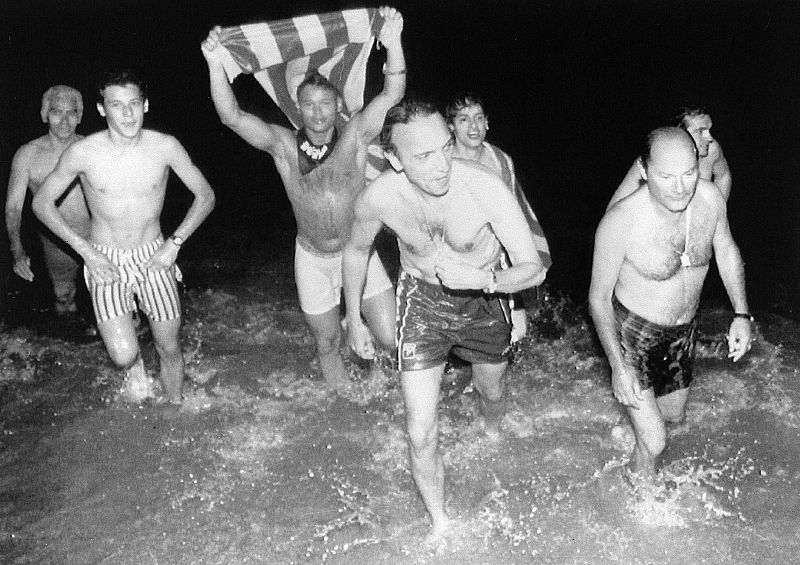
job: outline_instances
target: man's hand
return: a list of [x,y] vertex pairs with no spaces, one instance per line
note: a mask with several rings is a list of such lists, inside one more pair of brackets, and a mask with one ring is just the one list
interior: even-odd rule
[[218,46],[222,29],[221,26],[215,26],[210,30],[206,39],[201,44],[201,50],[208,63],[210,64],[219,62],[219,51],[217,51]]
[[489,279],[489,271],[482,270],[449,256],[447,252],[443,251],[438,257],[435,267],[435,271],[438,278],[445,287],[456,290],[473,289],[482,289],[486,287]]
[[370,331],[360,320],[356,322],[352,322],[347,320],[347,341],[350,348],[360,357],[364,359],[373,359],[375,352],[374,340]]
[[638,409],[640,403],[643,399],[641,388],[638,377],[633,370],[623,365],[612,369],[612,388],[615,398],[623,405],[630,408]]
[[30,267],[31,262],[29,257],[25,253],[24,251],[20,251],[13,254],[13,259],[14,263],[13,268],[14,273],[26,281],[31,282],[34,280],[34,274]]
[[143,268],[147,271],[162,272],[172,268],[177,258],[179,247],[170,241],[169,239],[143,264]]
[[95,250],[90,250],[88,255],[83,257],[85,266],[88,271],[90,277],[98,284],[108,284],[120,280],[120,275],[118,267],[114,265],[105,255]]
[[401,35],[403,28],[403,17],[401,13],[395,9],[385,6],[379,9],[379,14],[384,18],[385,22],[381,29],[378,39],[381,44],[387,45],[400,40]]
[[750,320],[743,318],[733,318],[727,335],[729,352],[728,356],[734,363],[742,358],[752,347],[752,329]]

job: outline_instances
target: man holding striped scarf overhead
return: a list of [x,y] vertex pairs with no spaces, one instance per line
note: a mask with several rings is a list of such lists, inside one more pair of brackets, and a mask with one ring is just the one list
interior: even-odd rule
[[[353,202],[363,187],[368,144],[380,132],[386,112],[403,97],[405,90],[405,62],[401,42],[403,15],[391,8],[361,9],[227,28],[213,27],[201,48],[209,67],[211,96],[221,121],[248,143],[272,156],[294,211],[298,229],[295,248],[295,276],[300,305],[314,336],[324,380],[339,392],[350,386],[339,349],[341,337],[339,309],[342,282],[341,253],[353,221]],[[394,301],[392,285],[377,255],[373,252],[364,292],[364,315],[374,336],[386,347],[394,348]],[[240,109],[230,83],[241,72],[252,73],[298,130],[294,131],[265,121]],[[367,59],[375,36],[386,49],[384,89],[362,110]]]

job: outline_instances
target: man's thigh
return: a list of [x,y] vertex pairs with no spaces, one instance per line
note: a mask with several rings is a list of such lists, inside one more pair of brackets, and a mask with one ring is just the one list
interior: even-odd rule
[[652,388],[642,390],[642,399],[637,408],[628,407],[627,410],[637,438],[641,438],[656,434],[664,433],[664,419],[658,405]]
[[472,363],[472,369],[473,381],[479,392],[491,398],[495,398],[502,395],[502,378],[508,364],[507,362],[497,363],[498,364],[478,363]]
[[428,429],[436,425],[438,401],[442,376],[444,372],[445,364],[443,363],[434,367],[420,370],[401,372],[401,387],[405,403],[407,420],[409,427],[413,426]]
[[127,361],[129,357],[134,356],[138,351],[138,342],[134,320],[131,312],[105,320],[106,321],[97,320],[97,329],[111,357],[117,362],[123,362]]

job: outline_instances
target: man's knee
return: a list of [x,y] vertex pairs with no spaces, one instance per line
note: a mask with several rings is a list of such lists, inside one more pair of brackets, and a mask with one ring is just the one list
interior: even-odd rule
[[416,457],[420,457],[425,453],[435,448],[438,440],[438,426],[436,421],[430,422],[420,422],[409,419],[407,426],[408,428],[408,438],[412,453]]
[[649,456],[654,458],[659,456],[664,450],[666,446],[666,433],[664,427],[662,426],[655,429],[641,430],[636,430],[637,440],[638,445],[645,450],[645,451]]
[[138,343],[121,342],[112,345],[106,344],[109,355],[116,366],[122,369],[127,370],[135,364],[139,357],[139,350]]

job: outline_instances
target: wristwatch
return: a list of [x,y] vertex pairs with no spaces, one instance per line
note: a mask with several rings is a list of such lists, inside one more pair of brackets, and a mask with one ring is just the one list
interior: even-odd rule
[[755,322],[754,318],[750,313],[746,313],[736,312],[733,314],[733,318],[743,318],[748,319],[751,323]]
[[180,247],[184,242],[184,238],[175,234],[174,234],[169,237],[169,238],[175,245]]

